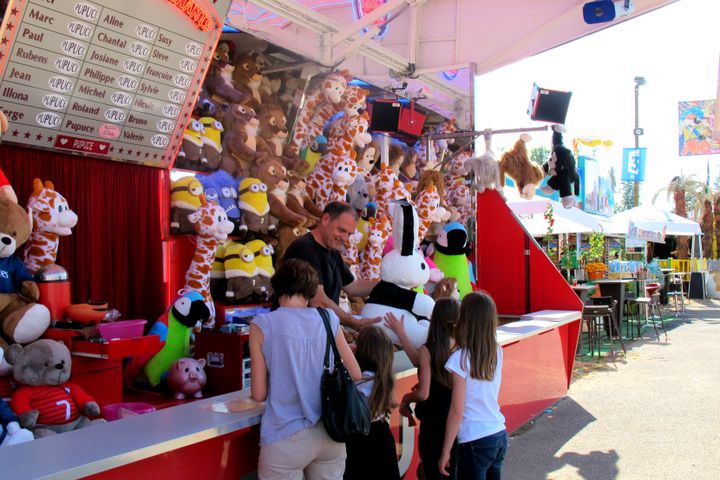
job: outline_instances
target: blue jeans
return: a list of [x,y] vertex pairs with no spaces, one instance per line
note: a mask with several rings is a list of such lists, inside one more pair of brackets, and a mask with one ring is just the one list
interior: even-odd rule
[[457,480],[500,480],[501,476],[502,466],[508,446],[508,439],[506,431],[503,431],[469,442],[458,444],[458,449]]

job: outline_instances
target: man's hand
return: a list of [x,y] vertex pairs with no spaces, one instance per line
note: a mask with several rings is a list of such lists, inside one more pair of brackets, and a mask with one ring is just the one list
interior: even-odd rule
[[354,328],[359,331],[366,327],[371,326],[375,324],[380,322],[384,317],[370,317],[368,318],[356,318],[353,327]]

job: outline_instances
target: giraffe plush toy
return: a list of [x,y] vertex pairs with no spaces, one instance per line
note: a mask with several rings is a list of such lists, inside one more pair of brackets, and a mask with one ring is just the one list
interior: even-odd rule
[[419,238],[421,242],[424,239],[430,228],[430,225],[434,222],[442,222],[447,221],[450,217],[450,212],[441,206],[441,200],[436,187],[434,185],[430,185],[420,192],[416,200],[418,217],[420,222],[419,227]]
[[67,200],[59,193],[55,191],[53,183],[47,180],[43,185],[40,179],[35,178],[33,185],[34,189],[28,201],[28,208],[32,211],[33,221],[33,230],[24,250],[25,263],[29,271],[34,274],[42,267],[55,263],[58,249],[59,237],[71,235],[73,227],[77,224],[78,216],[69,208]]
[[380,270],[383,254],[383,247],[387,242],[390,235],[391,227],[391,220],[389,216],[386,216],[381,219],[377,220],[373,218],[370,223],[370,229],[366,245],[359,253],[359,274],[362,279],[369,280],[380,280]]
[[209,318],[206,325],[210,326],[214,325],[215,311],[210,291],[210,276],[218,245],[226,240],[229,233],[233,231],[234,225],[229,220],[223,208],[216,204],[207,202],[201,195],[201,207],[187,218],[195,225],[197,234],[196,239],[197,243],[195,253],[186,274],[184,289],[197,291],[201,294],[210,312]]
[[329,135],[328,151],[318,162],[315,169],[306,179],[306,190],[313,199],[316,206],[322,210],[329,203],[333,201],[345,201],[349,185],[353,183],[358,172],[354,148],[362,148],[373,140],[367,132],[369,119],[368,115],[365,111],[363,114],[352,117],[343,116],[332,125]]
[[309,93],[298,116],[290,146],[295,154],[299,154],[303,148],[310,145],[322,133],[324,125],[333,115],[342,109],[343,94],[347,88],[347,83],[351,78],[348,71],[333,72],[324,77],[320,85]]
[[374,182],[376,194],[375,195],[377,206],[377,219],[390,215],[390,203],[393,201],[406,200],[410,200],[411,196],[408,186],[403,185],[398,178],[397,174],[389,167],[385,166],[374,176]]

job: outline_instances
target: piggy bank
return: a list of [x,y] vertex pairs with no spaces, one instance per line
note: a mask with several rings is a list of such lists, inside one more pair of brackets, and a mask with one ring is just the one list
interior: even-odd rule
[[202,394],[201,390],[205,385],[207,380],[204,368],[206,364],[205,358],[198,360],[191,358],[180,358],[171,367],[168,371],[167,378],[167,382],[170,389],[174,394],[175,399],[196,398],[201,398]]

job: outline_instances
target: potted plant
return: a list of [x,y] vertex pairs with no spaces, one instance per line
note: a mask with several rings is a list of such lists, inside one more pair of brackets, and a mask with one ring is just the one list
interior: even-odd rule
[[592,261],[586,264],[585,269],[588,279],[592,280],[604,278],[607,272],[607,265],[602,260],[605,244],[605,235],[600,232],[594,232],[590,234],[588,256]]

